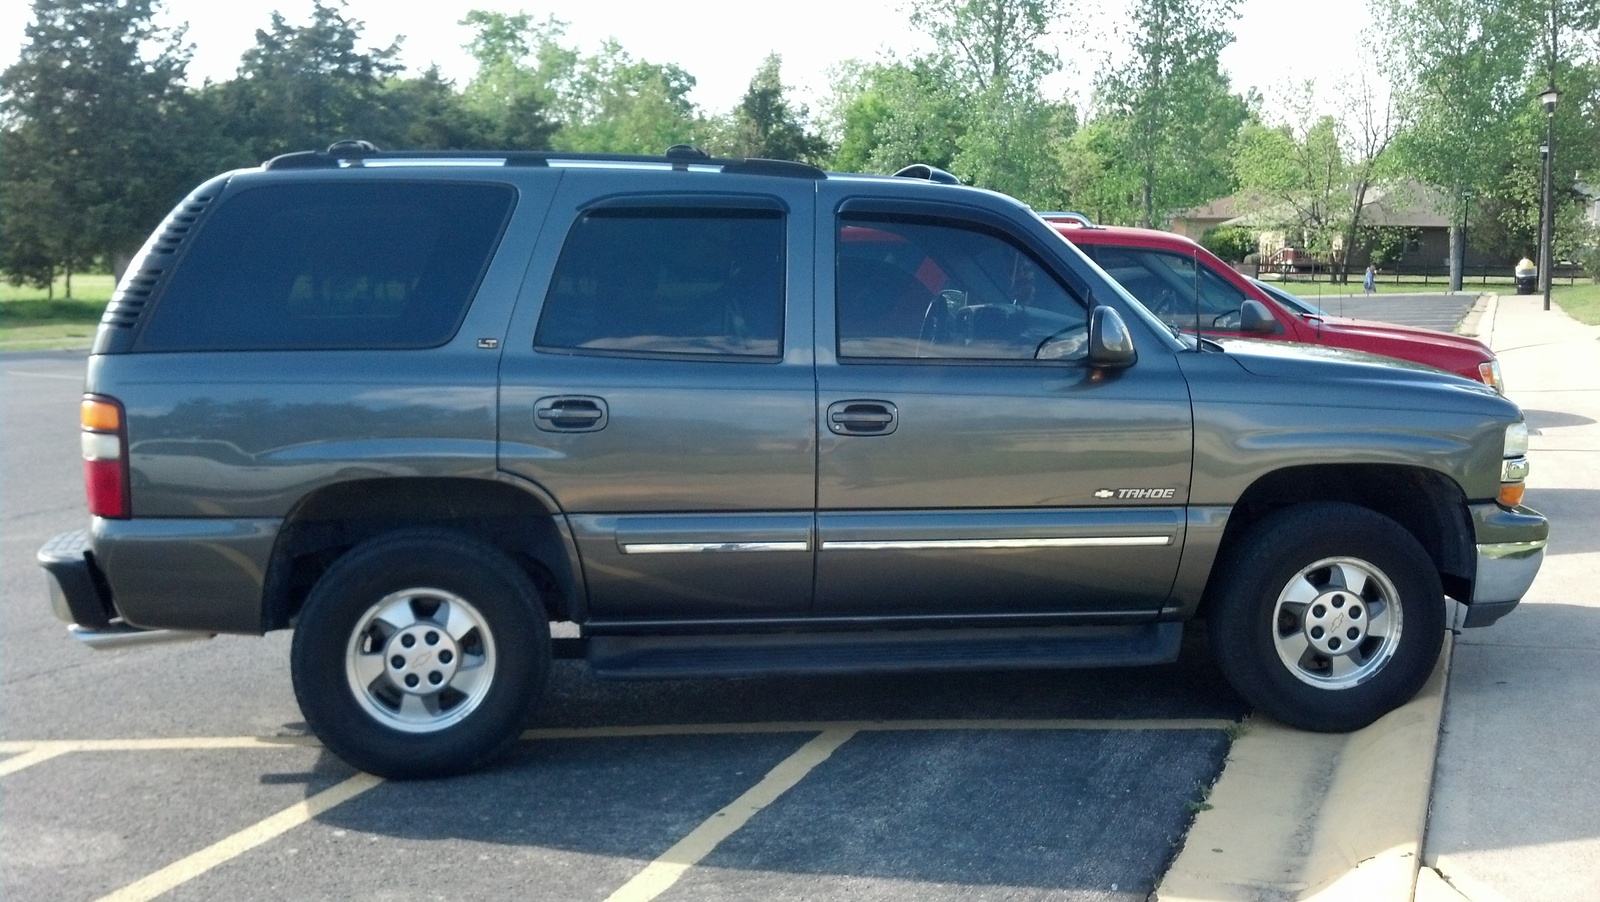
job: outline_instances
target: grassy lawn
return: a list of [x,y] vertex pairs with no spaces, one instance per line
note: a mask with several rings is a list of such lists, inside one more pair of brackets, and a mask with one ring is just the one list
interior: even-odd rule
[[47,299],[45,290],[26,286],[16,286],[0,281],[0,349],[33,349],[88,346],[95,332],[96,326],[115,286],[111,275],[76,275],[73,280],[73,299],[66,301],[64,280],[56,283],[53,299]]
[[1551,293],[1552,303],[1559,305],[1567,314],[1580,321],[1590,325],[1600,325],[1600,284],[1590,282],[1586,284],[1581,283],[1573,286],[1553,286]]

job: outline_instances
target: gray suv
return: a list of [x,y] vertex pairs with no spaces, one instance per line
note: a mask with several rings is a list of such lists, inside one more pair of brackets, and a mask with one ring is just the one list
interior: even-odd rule
[[[1515,606],[1542,563],[1547,521],[1521,504],[1527,431],[1517,406],[1465,378],[1329,353],[1173,334],[1026,206],[919,166],[892,178],[834,174],[791,162],[715,159],[681,146],[660,157],[539,153],[401,153],[349,142],[212,178],[182,202],[150,239],[109,304],[88,362],[82,440],[92,525],[40,549],[57,613],[94,647],[294,628],[290,673],[307,721],[329,748],[359,768],[390,777],[436,776],[479,768],[518,736],[554,657],[582,657],[597,675],[624,678],[1133,665],[1173,660],[1185,625],[1202,618],[1225,675],[1260,710],[1308,730],[1357,729],[1412,697],[1440,652],[1448,596],[1466,605],[1466,626],[1488,625]],[[576,624],[576,637],[551,638],[551,622]]]

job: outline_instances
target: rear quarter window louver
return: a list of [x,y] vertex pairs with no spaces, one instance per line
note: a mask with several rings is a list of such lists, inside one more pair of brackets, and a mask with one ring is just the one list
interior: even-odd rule
[[135,330],[144,312],[157,297],[174,265],[228,180],[228,176],[220,176],[200,186],[173,209],[132,260],[113,294],[103,315],[94,345],[93,353],[123,353],[130,349]]

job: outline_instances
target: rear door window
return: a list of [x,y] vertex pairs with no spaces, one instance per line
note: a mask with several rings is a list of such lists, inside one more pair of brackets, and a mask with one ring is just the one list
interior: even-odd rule
[[456,332],[494,252],[516,199],[510,186],[459,182],[369,182],[336,184],[320,182],[255,187],[229,198],[204,227],[154,308],[137,342],[140,351],[419,348],[445,344]]
[[784,295],[785,224],[782,212],[765,209],[642,209],[597,210],[581,217],[569,233],[554,273],[535,338],[535,347],[545,351],[612,354],[689,355],[777,360],[781,354]]

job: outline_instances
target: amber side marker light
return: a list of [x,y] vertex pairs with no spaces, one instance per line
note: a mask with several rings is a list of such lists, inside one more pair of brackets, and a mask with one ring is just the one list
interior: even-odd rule
[[1503,506],[1512,507],[1520,505],[1525,493],[1525,484],[1505,484],[1500,487],[1499,501]]

